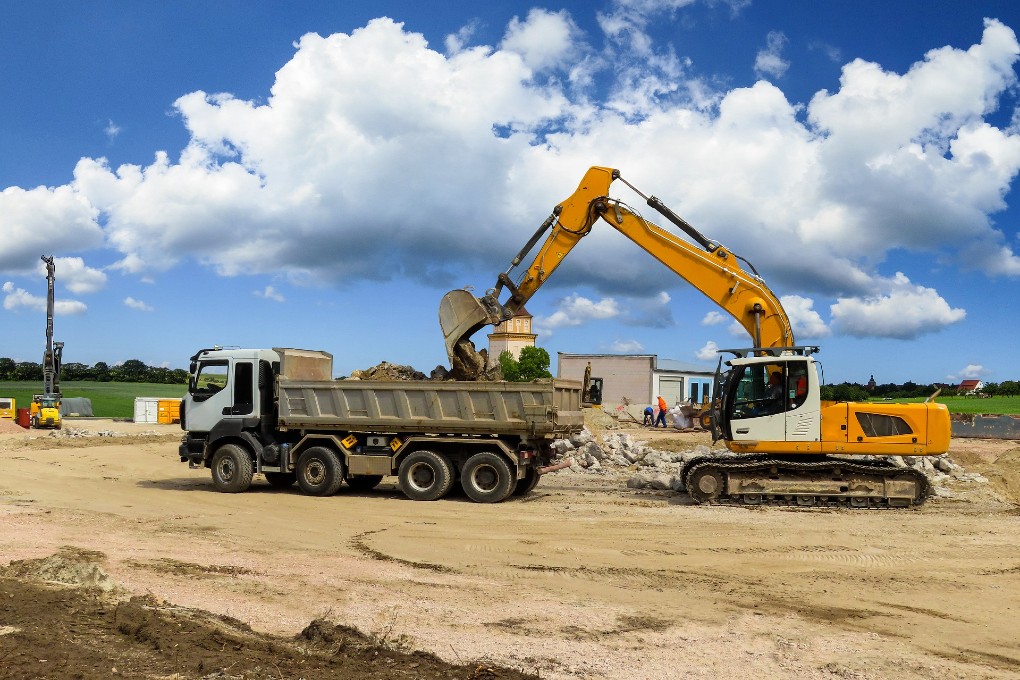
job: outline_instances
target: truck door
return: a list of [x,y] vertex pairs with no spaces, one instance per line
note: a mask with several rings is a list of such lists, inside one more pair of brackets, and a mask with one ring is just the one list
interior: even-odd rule
[[200,362],[189,386],[189,396],[191,403],[187,411],[187,421],[189,430],[200,432],[208,432],[222,419],[224,410],[229,409],[233,404],[230,376],[230,361],[226,359],[214,359]]
[[200,362],[189,390],[191,404],[187,414],[188,430],[200,432],[208,432],[223,419],[233,419],[249,417],[255,412],[256,395],[254,362],[250,360],[212,359]]

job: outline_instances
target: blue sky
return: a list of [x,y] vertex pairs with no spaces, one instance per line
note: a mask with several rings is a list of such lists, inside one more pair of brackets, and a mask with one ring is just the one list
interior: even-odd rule
[[[331,351],[339,375],[386,360],[428,370],[446,360],[436,312],[445,291],[467,285],[482,294],[556,203],[568,196],[590,165],[613,166],[644,192],[657,195],[699,229],[752,261],[791,313],[798,342],[819,344],[827,381],[892,382],[1018,379],[1015,304],[1020,274],[1016,180],[1020,157],[1017,75],[1020,8],[1013,2],[802,2],[751,0],[616,0],[543,4],[511,2],[0,2],[0,356],[39,362],[44,342],[44,254],[57,256],[57,339],[64,341],[66,362],[137,360],[181,368],[196,349],[213,345],[294,346]],[[634,352],[713,365],[712,348],[747,345],[710,303],[604,224],[589,235],[528,305],[549,354]],[[640,205],[622,184],[613,195]]]

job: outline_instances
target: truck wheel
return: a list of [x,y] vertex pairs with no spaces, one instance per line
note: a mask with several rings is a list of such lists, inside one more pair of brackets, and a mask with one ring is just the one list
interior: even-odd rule
[[267,482],[272,486],[276,488],[286,488],[292,486],[296,480],[296,474],[291,472],[264,472],[263,474]]
[[488,452],[481,452],[471,456],[465,464],[461,472],[461,484],[465,492],[472,501],[483,503],[493,503],[502,501],[514,491],[516,478],[512,473],[509,464],[502,456]]
[[324,447],[311,447],[303,452],[298,459],[295,471],[299,487],[306,494],[316,496],[327,496],[335,494],[340,487],[344,479],[344,467],[338,455],[331,449]]
[[347,477],[347,483],[352,489],[359,490],[370,490],[374,488],[382,481],[383,477],[382,475],[351,475]]
[[440,454],[430,451],[417,451],[408,455],[401,464],[398,471],[398,479],[401,490],[411,500],[429,501],[437,500],[448,493],[453,483],[453,476],[450,465],[446,458]]
[[524,496],[530,493],[537,485],[540,479],[540,476],[534,466],[529,466],[526,471],[525,477],[517,481],[517,485],[512,494],[515,496]]
[[224,444],[217,450],[212,459],[211,468],[214,486],[217,491],[228,493],[239,493],[247,490],[251,485],[253,473],[253,462],[247,451],[235,444]]

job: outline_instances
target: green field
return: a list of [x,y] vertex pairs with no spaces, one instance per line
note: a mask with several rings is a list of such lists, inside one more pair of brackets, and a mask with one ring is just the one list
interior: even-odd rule
[[[187,391],[187,385],[173,385],[150,383],[100,382],[94,381],[66,381],[61,383],[61,391],[64,397],[85,397],[91,399],[93,412],[96,417],[115,418],[132,418],[134,414],[134,401],[136,397],[182,398]],[[42,386],[39,381],[0,381],[0,397],[14,398],[18,408],[27,408],[30,404],[32,395],[40,392]]]

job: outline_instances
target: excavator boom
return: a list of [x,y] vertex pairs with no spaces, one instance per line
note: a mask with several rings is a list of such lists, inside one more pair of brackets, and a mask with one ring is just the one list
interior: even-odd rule
[[[440,322],[449,357],[454,358],[458,347],[485,325],[495,325],[513,316],[548,279],[568,254],[599,220],[606,222],[732,315],[747,331],[756,347],[787,347],[795,344],[789,319],[778,299],[750,265],[746,271],[732,252],[704,236],[653,196],[646,196],[622,179],[618,170],[597,166],[589,169],[574,193],[554,208],[553,212],[512,261],[509,269],[498,277],[496,286],[480,299],[463,290],[450,291],[440,303]],[[697,246],[645,219],[625,203],[609,196],[610,185],[618,178],[631,187],[653,208],[686,233]],[[535,257],[515,282],[510,275],[524,260],[547,230],[548,235]],[[505,302],[498,300],[504,288],[510,292]]]

